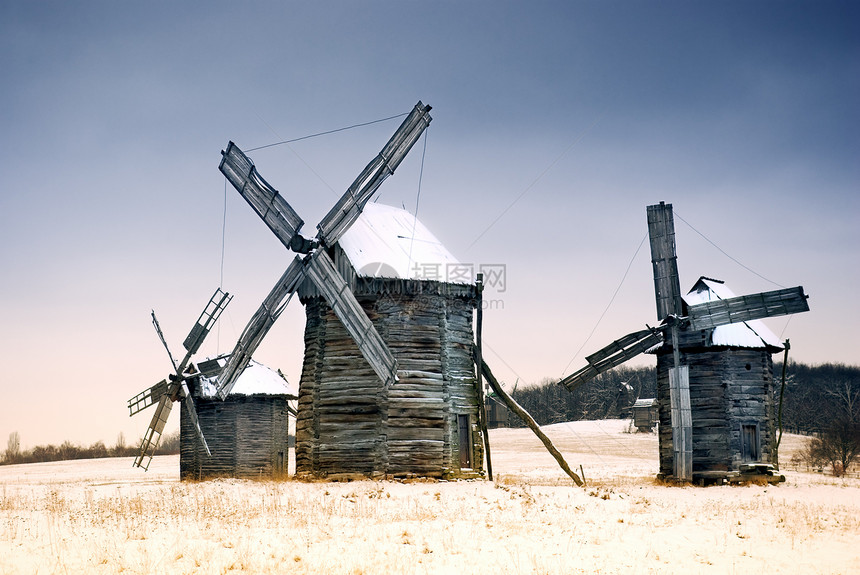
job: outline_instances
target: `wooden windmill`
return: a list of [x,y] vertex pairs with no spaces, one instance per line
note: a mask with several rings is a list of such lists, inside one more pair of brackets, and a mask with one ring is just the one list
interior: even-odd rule
[[253,360],[238,379],[229,396],[223,401],[216,396],[212,378],[221,372],[224,362],[222,357],[198,363],[200,377],[187,382],[195,403],[199,426],[205,435],[211,452],[207,452],[196,438],[195,422],[183,411],[180,418],[180,447],[179,470],[181,478],[197,480],[221,477],[244,478],[275,478],[284,476],[288,470],[289,438],[289,417],[295,417],[295,411],[291,403],[295,398],[295,388],[281,374]]
[[[232,142],[222,154],[221,171],[287,248],[306,256],[296,257],[248,324],[218,379],[218,395],[224,398],[291,296],[299,291],[307,312],[306,347],[297,421],[297,470],[299,474],[330,477],[344,474],[458,476],[477,475],[481,469],[481,436],[477,422],[478,402],[467,399],[475,390],[471,348],[471,316],[476,302],[474,285],[392,278],[367,278],[351,264],[338,243],[356,222],[382,181],[391,175],[431,121],[430,108],[419,102],[375,159],[371,161],[319,225],[316,239],[307,239],[300,234],[302,220],[278,192],[259,175],[252,161]],[[378,327],[386,333],[389,343],[379,334]]]
[[[695,401],[691,406],[691,385],[695,387],[704,371],[721,368],[700,365],[695,354],[703,348],[703,338],[716,327],[741,322],[808,311],[807,297],[801,287],[790,288],[688,305],[682,299],[678,271],[672,205],[662,203],[647,207],[650,243],[659,326],[628,334],[586,358],[587,365],[559,382],[572,390],[600,374],[652,348],[658,348],[658,368],[667,378],[664,397],[659,398],[661,420],[671,424],[671,435],[661,433],[661,474],[682,481],[691,481],[695,473],[701,476],[712,471],[727,471],[728,461],[709,461],[707,453],[712,446],[707,443],[715,428],[726,429],[717,421],[709,421],[700,416],[701,409],[716,400],[694,390]],[[725,396],[730,388],[724,376],[717,386]],[[730,438],[716,437],[717,442],[728,442]],[[752,366],[746,363],[745,369],[751,372]],[[658,397],[662,387],[658,381]],[[702,465],[697,464],[701,455]]]
[[166,349],[174,370],[168,377],[127,401],[131,416],[157,403],[156,410],[142,441],[139,453],[133,464],[147,470],[156,450],[174,402],[182,400],[187,408],[187,412],[202,446],[208,454],[209,449],[200,427],[193,398],[188,386],[188,380],[197,376],[197,370],[190,362],[191,358],[199,349],[214,324],[233,297],[219,288],[215,292],[185,340],[183,345],[187,351],[181,362],[177,364],[167,345],[154,311],[152,313],[152,321],[159,338]]

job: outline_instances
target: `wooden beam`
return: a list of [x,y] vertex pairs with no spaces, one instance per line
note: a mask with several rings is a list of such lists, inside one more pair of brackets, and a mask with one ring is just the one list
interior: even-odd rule
[[[478,399],[478,407],[479,422],[482,431],[484,442],[488,476],[489,481],[493,481],[493,472],[492,468],[490,444],[486,419],[486,411],[483,391],[482,370],[477,368],[476,381],[476,388]],[[475,348],[476,358],[476,365],[480,365],[483,363],[482,354],[482,303],[483,281],[483,274],[478,272],[477,276],[476,289],[478,297],[477,299],[476,320],[476,344]]]
[[[537,423],[528,412],[524,409],[504,391],[502,387],[496,379],[486,362],[481,359],[481,371],[494,391],[502,400],[508,408],[530,427],[559,465],[565,472],[569,476],[573,479],[577,486],[583,486],[583,481],[569,466],[561,454],[554,446],[550,440],[542,431]],[[474,351],[472,355],[477,355]]]
[[692,481],[692,425],[690,399],[689,374],[688,365],[671,368],[669,373],[670,391],[671,417],[674,463],[674,475],[676,480],[686,482]]

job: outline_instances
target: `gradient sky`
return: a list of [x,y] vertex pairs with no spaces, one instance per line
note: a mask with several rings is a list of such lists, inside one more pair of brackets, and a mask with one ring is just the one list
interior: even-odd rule
[[[121,431],[131,443],[143,434],[151,413],[128,418],[125,400],[168,375],[169,363],[149,321],[154,307],[174,355],[223,274],[223,287],[236,296],[199,357],[228,351],[291,257],[232,188],[226,190],[217,162],[229,139],[245,149],[407,112],[419,99],[432,106],[418,216],[463,263],[506,265],[507,289],[487,291],[495,306],[485,314],[485,357],[508,386],[561,377],[582,366],[583,357],[623,334],[656,322],[648,248],[645,206],[662,200],[674,204],[682,288],[689,288],[701,274],[722,279],[738,294],[802,284],[810,296],[811,313],[766,321],[777,335],[791,340],[796,361],[858,363],[860,236],[860,10],[846,2],[300,2],[179,4],[164,2],[11,2],[0,1],[0,334],[0,450],[10,432],[19,431],[23,444],[113,442]],[[250,153],[260,171],[304,217],[308,233],[397,127],[397,120]],[[255,355],[296,382],[301,370],[303,308],[294,301]],[[423,141],[380,190],[380,201],[415,212]]]

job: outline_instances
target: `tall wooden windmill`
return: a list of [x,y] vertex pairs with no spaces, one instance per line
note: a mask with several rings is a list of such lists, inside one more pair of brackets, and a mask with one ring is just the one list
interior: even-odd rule
[[[733,378],[738,376],[723,362],[703,361],[704,342],[712,330],[719,326],[765,318],[808,311],[807,295],[798,287],[686,305],[682,297],[678,273],[672,205],[662,203],[647,208],[650,243],[659,326],[628,334],[586,358],[587,365],[559,382],[572,390],[600,374],[650,349],[656,349],[658,356],[658,398],[661,422],[670,423],[671,435],[667,429],[660,434],[661,474],[681,481],[691,481],[695,475],[703,477],[712,472],[726,472],[738,463],[727,448],[723,457],[722,447],[731,445],[733,430],[728,429],[724,420],[732,416],[732,410],[744,411],[734,394]],[[751,377],[770,378],[773,372],[768,358],[761,371],[753,371],[751,363],[745,363],[742,371],[752,372]],[[710,409],[715,402],[726,407],[716,417]],[[713,379],[714,370],[718,370],[715,385],[708,387]],[[762,395],[770,393],[770,386],[764,385]],[[718,458],[710,455],[715,451],[722,453]]]
[[[384,179],[391,175],[431,121],[430,108],[419,102],[375,159],[371,161],[318,226],[313,240],[300,235],[301,219],[278,192],[259,175],[252,161],[232,142],[222,154],[221,171],[287,248],[305,256],[297,256],[248,324],[218,379],[218,395],[224,398],[293,294],[301,288],[307,313],[305,359],[300,387],[297,423],[297,472],[301,475],[329,477],[341,475],[413,475],[456,477],[476,476],[481,472],[482,438],[477,422],[479,405],[471,355],[472,335],[471,322],[477,296],[470,277],[467,284],[414,280],[403,277],[375,277],[349,258],[340,244]],[[400,238],[415,224],[410,217],[409,225],[393,233]],[[398,215],[386,212],[381,218],[397,222]]]
[[[260,176],[250,159],[231,142],[222,154],[221,171],[287,248],[306,256],[294,260],[248,324],[218,379],[218,395],[223,398],[293,294],[298,293],[306,308],[305,353],[299,395],[296,429],[296,469],[299,476],[330,477],[357,475],[465,478],[482,476],[485,452],[489,468],[489,446],[483,421],[482,375],[513,411],[531,427],[569,476],[578,484],[583,484],[531,417],[504,392],[474,344],[473,313],[477,308],[478,335],[480,331],[480,279],[474,284],[470,275],[457,281],[410,279],[409,271],[389,274],[398,265],[359,257],[349,235],[378,186],[397,167],[431,121],[429,106],[418,103],[376,158],[372,160],[319,225],[317,237],[309,240],[298,233],[303,222],[273,187]],[[370,233],[380,239],[387,235],[399,241],[409,239],[410,248],[394,247],[415,264],[422,258],[412,253],[412,242],[425,247],[436,246],[436,257],[446,249],[410,215],[407,222],[391,210],[368,219],[387,222]],[[449,254],[442,257],[446,265],[457,261]]]

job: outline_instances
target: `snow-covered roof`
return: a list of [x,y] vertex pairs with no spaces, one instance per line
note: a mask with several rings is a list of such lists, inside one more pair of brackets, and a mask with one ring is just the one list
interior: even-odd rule
[[[768,347],[783,349],[783,345],[777,336],[759,320],[751,320],[746,322],[742,322],[719,326],[713,329],[711,345],[750,348],[763,348]],[[734,293],[727,287],[723,281],[709,278],[702,276],[683,299],[688,305],[692,305],[735,297]]]
[[[361,215],[339,240],[339,244],[359,276],[413,279],[435,279],[452,283],[445,275],[450,266],[460,263],[415,216],[402,209],[376,203],[366,205]],[[428,270],[435,276],[428,278]]]
[[[269,395],[298,394],[297,386],[289,383],[274,370],[252,359],[250,363],[238,378],[229,395],[249,395],[262,394]],[[216,392],[215,379],[201,378],[201,395],[213,398]]]

